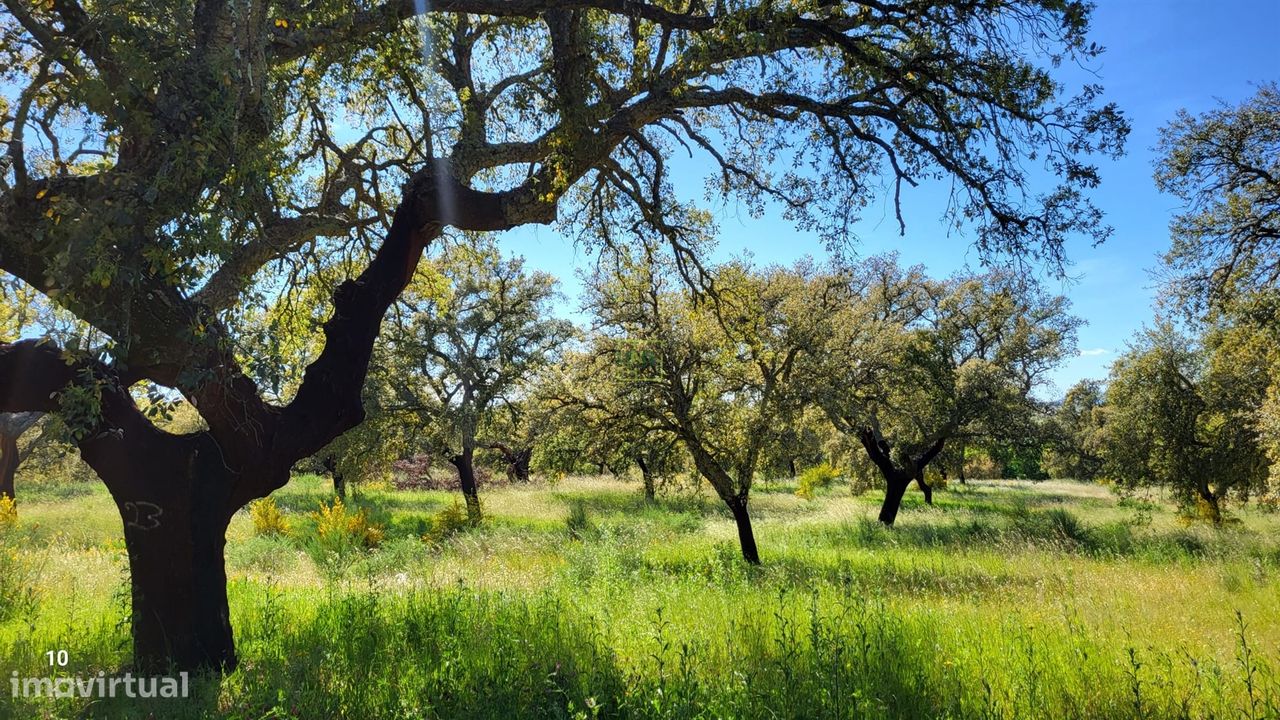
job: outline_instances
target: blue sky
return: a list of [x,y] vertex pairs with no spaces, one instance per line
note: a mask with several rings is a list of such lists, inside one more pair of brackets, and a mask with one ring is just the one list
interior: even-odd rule
[[[1187,0],[1099,0],[1091,39],[1108,50],[1090,69],[1098,75],[1092,79],[1082,70],[1064,67],[1061,77],[1074,82],[1102,81],[1107,99],[1121,106],[1132,126],[1125,157],[1118,161],[1100,160],[1104,183],[1093,198],[1116,232],[1108,242],[1096,248],[1083,240],[1069,245],[1074,282],[1053,285],[1072,299],[1074,312],[1089,323],[1079,333],[1080,355],[1065,363],[1053,377],[1058,393],[1082,377],[1104,377],[1109,365],[1135,331],[1152,318],[1151,302],[1155,292],[1149,272],[1167,245],[1167,225],[1178,208],[1177,199],[1157,193],[1152,180],[1152,159],[1158,131],[1182,107],[1196,113],[1216,106],[1218,98],[1233,104],[1252,94],[1258,82],[1280,79],[1280,0],[1263,0],[1204,3]],[[922,263],[936,276],[943,276],[979,260],[971,247],[973,236],[948,235],[940,220],[946,189],[924,185],[913,191],[903,190],[907,234],[900,237],[887,195],[868,208],[858,229],[858,253],[865,255],[897,249],[907,264]],[[746,250],[760,263],[785,263],[806,255],[822,257],[823,247],[814,236],[798,232],[775,211],[759,221],[729,205],[719,211],[721,253],[739,254]],[[530,265],[562,277],[566,314],[573,314],[578,302],[574,270],[590,261],[590,256],[550,228],[529,227],[511,233],[502,240],[505,251],[526,256]],[[700,178],[689,178],[690,192],[699,192]]]

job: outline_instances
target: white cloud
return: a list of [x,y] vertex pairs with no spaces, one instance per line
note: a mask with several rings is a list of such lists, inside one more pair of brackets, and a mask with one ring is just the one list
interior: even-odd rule
[[1102,356],[1110,353],[1111,351],[1105,348],[1093,348],[1091,349],[1083,349],[1078,351],[1078,356],[1091,357]]

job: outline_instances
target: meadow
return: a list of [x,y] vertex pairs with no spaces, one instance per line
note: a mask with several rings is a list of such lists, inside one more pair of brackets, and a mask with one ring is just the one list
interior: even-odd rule
[[[758,486],[751,501],[764,565],[752,568],[741,561],[731,521],[714,495],[689,489],[646,504],[637,482],[590,476],[485,491],[486,520],[480,528],[456,528],[453,493],[360,487],[345,510],[363,509],[378,532],[373,548],[321,540],[314,511],[332,495],[326,480],[304,475],[273,496],[286,532],[262,533],[248,509],[237,514],[228,536],[227,565],[240,668],[222,681],[197,680],[189,700],[78,700],[0,696],[0,716],[10,718],[597,718],[921,718],[1280,718],[1280,516],[1252,506],[1231,508],[1232,520],[1220,528],[1186,520],[1160,495],[1120,497],[1104,485],[1069,482],[973,481],[938,492],[931,508],[912,490],[894,529],[874,522],[880,491],[855,496],[841,485],[802,500],[789,480]],[[100,483],[30,483],[20,488],[19,520],[0,534],[0,666],[17,677],[50,675],[48,651],[67,650],[68,664],[54,673],[84,677],[121,672],[129,658],[127,562],[115,507]]]

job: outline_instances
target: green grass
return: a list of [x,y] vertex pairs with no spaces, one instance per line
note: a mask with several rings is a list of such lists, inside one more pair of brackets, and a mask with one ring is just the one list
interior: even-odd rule
[[[913,490],[894,530],[874,522],[878,492],[857,499],[838,486],[802,501],[789,483],[774,483],[751,500],[765,565],[755,569],[740,562],[732,522],[709,494],[644,503],[638,484],[589,477],[486,493],[487,523],[435,543],[421,540],[436,515],[456,501],[451,493],[363,490],[355,501],[387,526],[381,547],[318,563],[307,551],[308,514],[329,494],[319,478],[302,477],[275,495],[293,527],[291,537],[255,536],[246,511],[232,522],[227,553],[231,603],[242,667],[220,683],[201,681],[187,701],[35,700],[0,691],[0,717],[315,718],[525,717],[1258,718],[1280,717],[1280,517],[1236,507],[1236,521],[1221,529],[1181,523],[1172,505],[1159,497],[1121,500],[1101,486],[1072,483],[980,482],[937,493],[935,507],[925,507]],[[45,651],[67,649],[71,675],[114,674],[128,662],[127,587],[119,520],[104,489],[32,485],[22,488],[19,523],[0,539],[0,667],[24,677],[49,674]]]

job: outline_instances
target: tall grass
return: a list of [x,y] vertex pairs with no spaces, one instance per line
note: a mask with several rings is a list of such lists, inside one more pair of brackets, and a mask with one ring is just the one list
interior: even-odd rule
[[[1048,488],[1017,494],[947,492],[937,509],[910,508],[894,531],[873,523],[874,499],[762,497],[757,512],[766,565],[755,569],[740,562],[729,520],[707,511],[628,504],[634,488],[588,482],[572,491],[523,488],[491,497],[487,524],[423,542],[420,525],[404,520],[448,508],[452,497],[429,495],[387,498],[388,537],[378,548],[347,553],[342,566],[319,572],[302,536],[254,535],[250,517],[236,519],[229,555],[231,604],[242,666],[222,682],[197,683],[195,697],[182,702],[49,700],[0,695],[0,717],[198,718],[757,718],[1280,718],[1276,551],[1260,519],[1230,531],[1178,526],[1164,505],[1145,510],[1155,518],[1133,519],[1132,510],[1104,497],[1052,499]],[[82,676],[120,672],[128,659],[127,590],[119,548],[85,547],[89,537],[55,537],[27,558],[24,584],[36,602],[0,623],[2,669],[24,676],[48,675],[47,649],[68,649],[72,663],[59,673]],[[44,531],[29,524],[56,508],[29,502],[7,545]],[[299,518],[314,504],[285,496],[278,503]],[[106,582],[80,587],[85,563]]]

